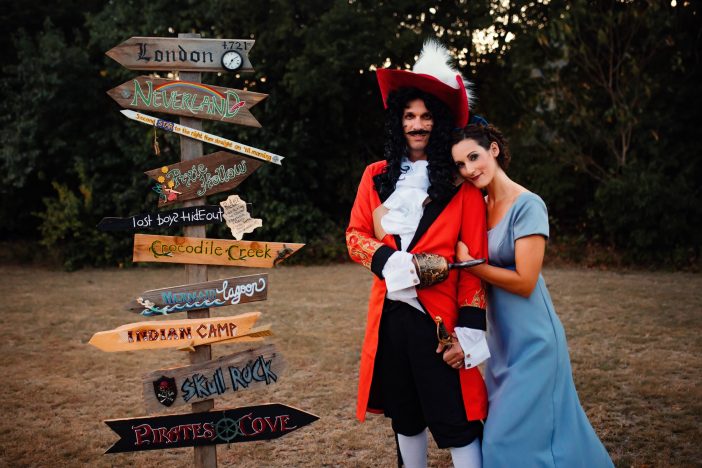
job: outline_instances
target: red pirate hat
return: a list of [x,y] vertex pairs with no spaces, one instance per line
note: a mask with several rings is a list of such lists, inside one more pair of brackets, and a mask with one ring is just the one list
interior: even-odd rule
[[451,68],[448,64],[450,57],[445,47],[435,40],[428,40],[424,44],[421,54],[414,66],[412,71],[391,69],[378,69],[376,73],[383,101],[384,107],[387,108],[387,98],[391,92],[404,87],[413,87],[433,95],[446,104],[454,117],[454,121],[457,127],[463,127],[468,123],[472,95],[466,85],[471,86],[456,69]]

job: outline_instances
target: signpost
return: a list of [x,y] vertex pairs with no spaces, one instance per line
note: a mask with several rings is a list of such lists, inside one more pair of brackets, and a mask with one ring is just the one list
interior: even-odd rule
[[266,404],[213,411],[128,419],[116,419],[103,421],[121,438],[105,452],[107,453],[130,452],[136,451],[245,442],[275,439],[284,436],[297,429],[316,421],[318,417],[295,408],[280,404]]
[[[197,37],[185,37],[181,33],[178,38],[150,37],[132,37],[111,49],[105,54],[126,68],[132,70],[169,71],[175,70],[196,72],[253,71],[248,55],[255,42],[254,40],[231,39],[204,39]],[[240,64],[236,69],[226,68],[223,62],[225,55],[231,55],[238,54],[241,59]]]
[[106,93],[124,108],[159,112],[239,124],[255,127],[262,127],[251,113],[249,109],[268,96],[265,94],[223,87],[213,86],[195,82],[177,81],[141,76],[124,83]]
[[154,229],[165,227],[172,227],[198,225],[221,223],[225,221],[223,217],[224,212],[224,208],[218,205],[205,205],[201,206],[175,209],[168,211],[155,212],[151,213],[142,213],[125,218],[113,217],[104,217],[96,227],[102,231],[128,231]]
[[[179,81],[141,75],[108,91],[109,95],[127,110],[120,111],[129,118],[180,135],[181,162],[146,172],[157,182],[153,189],[159,194],[159,207],[183,201],[183,208],[155,213],[143,213],[126,218],[104,218],[97,227],[104,231],[152,229],[167,226],[184,226],[183,237],[134,234],[134,262],[143,261],[185,264],[185,285],[147,291],[127,306],[128,310],[146,316],[160,316],[187,310],[187,319],[137,322],[94,334],[89,343],[107,352],[149,349],[175,348],[189,351],[190,366],[154,371],[143,377],[144,403],[151,412],[192,403],[192,413],[168,416],[104,421],[121,437],[106,453],[194,446],[194,464],[197,468],[217,466],[215,444],[276,439],[319,418],[281,403],[212,411],[215,397],[245,389],[268,386],[276,382],[285,364],[272,345],[224,356],[213,361],[210,344],[259,341],[271,335],[270,326],[253,327],[260,314],[256,312],[229,317],[209,318],[209,308],[267,299],[268,275],[262,274],[207,281],[207,264],[273,268],[305,244],[250,241],[241,241],[241,236],[261,226],[262,220],[251,217],[243,200],[237,196],[230,197],[220,206],[205,206],[205,196],[236,187],[265,161],[280,165],[284,157],[204,132],[200,118],[261,127],[248,110],[267,95],[202,84],[200,71],[252,71],[248,55],[254,40],[201,39],[199,34],[179,34],[177,38],[132,37],[106,53],[128,69],[179,72]],[[207,239],[204,223],[227,222],[237,240]],[[256,159],[251,159],[221,151],[203,157],[202,142],[229,149]],[[179,123],[158,119],[131,109],[170,113],[181,116]]]
[[197,128],[183,124],[183,119],[181,119],[181,124],[179,124],[130,110],[122,110],[121,113],[130,119],[168,131],[190,138],[235,151],[268,162],[280,165],[283,158],[282,156],[259,149],[205,132],[201,130],[201,125]]
[[252,312],[236,316],[213,318],[190,319],[163,321],[148,321],[125,324],[115,329],[95,333],[88,343],[106,352],[130,351],[173,348],[184,350],[199,346],[215,343],[260,341],[260,337],[271,335],[270,326],[251,328],[259,317],[261,312]]
[[285,366],[284,360],[276,351],[274,345],[270,344],[256,349],[251,349],[221,357],[215,360],[189,366],[154,371],[144,375],[142,378],[145,407],[148,412],[155,412],[200,401],[205,399],[228,395],[247,389],[258,388],[274,385],[278,380]]
[[[223,151],[219,151],[195,159],[150,170],[144,173],[150,177],[159,184],[156,189],[160,196],[158,206],[162,206],[202,197],[212,194],[233,189],[241,183],[263,164],[259,161]],[[176,191],[175,195],[171,197],[168,191]]]
[[146,316],[152,316],[167,315],[178,312],[224,306],[266,300],[267,296],[268,274],[252,275],[228,278],[196,284],[191,284],[146,291],[138,298],[127,305],[128,310]]
[[257,241],[242,241],[193,237],[166,236],[142,234],[134,234],[133,262],[149,262],[252,267],[269,268],[276,266],[304,246],[304,244]]

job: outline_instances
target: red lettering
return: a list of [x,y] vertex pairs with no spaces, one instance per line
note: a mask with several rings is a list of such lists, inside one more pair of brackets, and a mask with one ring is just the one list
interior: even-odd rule
[[235,329],[237,328],[236,324],[233,323],[229,323],[229,336],[232,337],[236,336]]
[[266,423],[270,429],[271,432],[276,432],[276,426],[279,419],[277,416],[273,422],[271,422],[271,418],[268,416],[267,416],[263,418]]
[[156,429],[156,431],[154,439],[154,443],[162,443],[164,439],[167,441],[167,431],[165,427],[161,427]]
[[191,425],[182,425],[178,427],[182,435],[182,440],[190,440],[190,435],[188,432],[189,430],[192,431],[192,429]]
[[200,435],[201,427],[202,425],[199,423],[194,423],[193,425],[192,423],[193,439],[196,440],[202,438],[204,437]]
[[137,426],[132,426],[132,430],[134,430],[135,436],[135,445],[139,446],[145,443],[146,444],[151,443],[151,440],[146,440],[151,438],[153,432],[151,426],[148,424],[144,424]]
[[168,430],[166,438],[168,442],[178,442],[179,440],[179,426],[176,426]]
[[263,418],[258,417],[254,419],[253,419],[251,423],[251,426],[254,431],[254,435],[256,435],[260,433],[265,429],[265,425],[262,419]]
[[[196,330],[196,331],[200,337],[204,339],[207,335],[206,330],[207,332],[207,327],[205,324],[201,324]],[[201,334],[201,329],[203,329],[203,327],[205,331],[204,335],[202,332]]]
[[209,329],[209,333],[208,337],[216,337],[218,336],[217,331],[217,327],[213,324],[211,324]]
[[244,429],[243,424],[243,420],[246,418],[251,419],[252,413],[250,413],[240,418],[239,423],[239,428],[242,434],[248,436],[253,434],[248,434]]
[[204,423],[203,426],[204,432],[202,437],[206,439],[210,439],[211,440],[215,438],[215,432],[214,427],[212,423]]
[[275,418],[281,421],[281,431],[288,431],[297,428],[297,426],[294,426],[288,427],[287,424],[291,416],[287,415],[280,415],[282,416],[278,416]]

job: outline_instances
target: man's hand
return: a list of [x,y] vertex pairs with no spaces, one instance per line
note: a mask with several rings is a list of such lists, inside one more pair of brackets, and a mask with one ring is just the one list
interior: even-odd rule
[[439,344],[436,350],[437,353],[443,353],[443,360],[450,366],[456,369],[459,369],[464,366],[464,353],[454,332],[452,335],[453,339],[453,343],[450,345]]

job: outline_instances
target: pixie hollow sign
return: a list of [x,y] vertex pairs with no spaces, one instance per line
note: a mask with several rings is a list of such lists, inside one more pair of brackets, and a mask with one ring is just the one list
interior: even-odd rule
[[99,332],[94,334],[89,343],[102,350],[108,352],[171,348],[190,350],[195,346],[217,343],[259,341],[262,336],[270,336],[269,327],[252,328],[261,312],[252,312],[235,316],[212,318],[140,322],[123,325],[113,330]]
[[[263,164],[259,161],[223,151],[219,151],[199,158],[162,167],[144,173],[156,181],[161,190],[156,190],[160,195],[158,205],[162,206],[234,189]],[[168,196],[167,191],[174,194],[174,196]]]
[[142,377],[144,399],[147,411],[151,412],[164,410],[169,407],[181,406],[253,388],[260,388],[273,385],[277,382],[284,367],[284,361],[276,351],[274,345],[270,344],[256,349],[251,349],[218,358],[214,360],[183,367],[153,371]]
[[140,76],[108,91],[108,95],[124,108],[147,110],[203,119],[215,120],[257,127],[262,126],[248,110],[268,96],[265,94],[208,85],[201,83],[182,81],[175,81],[145,76]]
[[255,42],[254,40],[232,39],[171,38],[157,37],[131,37],[108,51],[106,55],[130,70],[194,71],[199,72],[211,71],[218,72],[227,71],[224,66],[223,59],[225,55],[231,55],[234,51],[241,59],[241,64],[236,71],[254,71],[248,55]]
[[204,205],[200,206],[183,208],[167,211],[148,213],[142,213],[127,218],[109,217],[103,218],[98,225],[97,228],[102,231],[139,230],[155,229],[163,227],[170,227],[198,225],[224,222],[223,218],[224,208],[217,205]]
[[146,316],[153,316],[166,315],[179,312],[231,305],[266,300],[267,296],[268,274],[257,274],[245,276],[227,278],[219,280],[145,291],[134,301],[127,306],[128,310]]
[[270,268],[276,266],[304,246],[304,244],[257,241],[239,241],[233,240],[139,234],[134,235],[133,262],[153,262],[199,264]]
[[205,412],[170,415],[166,416],[108,420],[104,421],[120,438],[106,453],[127,452],[255,441],[276,439],[320,419],[316,416],[282,404],[269,404]]

